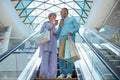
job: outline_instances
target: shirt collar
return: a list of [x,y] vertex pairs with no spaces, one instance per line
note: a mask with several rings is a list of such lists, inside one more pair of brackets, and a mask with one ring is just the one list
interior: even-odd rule
[[69,17],[68,15],[65,19],[65,20],[69,18]]

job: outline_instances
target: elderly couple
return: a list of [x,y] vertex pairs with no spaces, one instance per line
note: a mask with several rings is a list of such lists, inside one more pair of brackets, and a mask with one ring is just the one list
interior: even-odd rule
[[[40,43],[40,53],[42,57],[42,61],[40,67],[40,71],[39,78],[65,78],[65,77],[68,78],[72,78],[72,71],[74,64],[74,63],[67,62],[67,66],[65,65],[65,61],[63,59],[59,59],[59,62],[60,74],[61,75],[57,76],[57,52],[58,54],[57,47],[57,40],[59,36],[59,43],[60,41],[59,45],[60,44],[63,37],[67,37],[69,35],[71,36],[73,41],[75,42],[75,34],[78,30],[78,26],[77,22],[74,17],[68,17],[68,9],[66,8],[62,8],[60,13],[62,18],[59,23],[55,23],[54,22],[56,18],[57,17],[55,13],[50,13],[48,16],[49,21],[45,21],[43,24],[41,30],[40,28],[40,32],[45,31],[43,30],[48,29],[50,32],[50,41],[48,41],[48,42],[44,44]],[[58,30],[54,27],[58,24],[59,24]]]

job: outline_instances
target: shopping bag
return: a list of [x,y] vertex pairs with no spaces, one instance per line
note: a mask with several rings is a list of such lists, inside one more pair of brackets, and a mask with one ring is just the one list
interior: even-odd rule
[[70,47],[69,42],[70,41],[66,40],[65,49],[65,53],[64,60],[69,60],[71,58],[70,51]]
[[71,57],[66,60],[69,62],[74,62],[80,59],[80,56],[74,42],[73,42],[71,38],[68,38],[69,44],[70,56]]
[[45,43],[49,41],[50,39],[50,31],[46,30],[41,33],[36,35],[35,37],[36,41],[44,44]]
[[58,57],[62,59],[64,58],[65,48],[66,38],[63,38],[61,42],[59,50],[59,54]]
[[50,41],[50,31],[47,31],[45,37],[39,42],[42,43],[43,43],[43,44],[49,41]]

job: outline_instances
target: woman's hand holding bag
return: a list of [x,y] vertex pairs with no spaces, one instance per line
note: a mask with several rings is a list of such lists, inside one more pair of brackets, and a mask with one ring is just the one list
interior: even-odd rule
[[41,33],[36,35],[35,37],[36,41],[42,43],[43,44],[49,41],[50,41],[50,31],[46,30]]

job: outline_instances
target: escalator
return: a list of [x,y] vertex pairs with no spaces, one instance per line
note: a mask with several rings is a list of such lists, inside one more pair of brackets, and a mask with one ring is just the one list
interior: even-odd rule
[[[101,56],[102,55],[111,63],[112,63],[113,66],[119,71],[120,71],[120,47],[116,45],[113,46],[113,44],[111,45],[110,43],[103,41],[105,40],[99,39],[99,37],[97,35],[93,34],[91,35],[94,36],[94,40],[92,41],[91,42],[94,47],[100,52],[101,52]],[[86,37],[86,38],[92,34],[90,32],[89,35],[85,35]],[[110,45],[112,46],[109,46]]]
[[[67,78],[59,79],[39,79],[38,76],[41,59],[39,56],[39,49],[37,44],[33,49],[26,47],[28,48],[25,48],[25,44],[29,44],[27,42],[34,40],[32,38],[35,34],[30,35],[30,36],[21,42],[20,41],[18,46],[17,44],[16,47],[11,49],[7,52],[0,55],[0,69],[6,69],[6,71],[0,71],[0,80],[120,80],[120,70],[119,66],[120,66],[119,62],[120,58],[119,59],[120,52],[117,46],[110,44],[110,42],[104,40],[99,37],[96,36],[95,33],[92,32],[86,29],[84,29],[84,32],[79,34],[76,34],[76,42],[75,44],[81,58],[80,60],[79,60],[74,63],[75,65],[73,71],[73,79],[65,79]],[[12,75],[16,76],[15,78],[11,77],[12,73],[11,75],[12,71],[14,74]],[[58,68],[58,76],[59,74],[59,66]],[[8,64],[10,66],[4,66]],[[6,74],[7,72],[8,74],[7,76]],[[82,27],[80,30],[82,29],[83,31]],[[3,74],[4,72],[5,74]]]
[[[92,46],[93,49],[94,47],[95,51],[93,51],[98,53],[96,55],[102,59],[99,60],[103,61],[104,64],[108,63],[107,64],[108,68],[111,72],[115,73],[114,74],[117,78],[116,77],[115,80],[119,80],[120,78],[120,47],[112,43],[107,40],[106,40],[94,32],[84,27],[81,27],[81,31],[82,29],[83,33],[81,33],[84,38],[88,43],[91,47]],[[104,74],[104,76],[106,76],[108,80],[111,79],[109,80],[114,80],[114,78],[111,77],[111,74]],[[104,71],[101,72],[105,72],[105,70],[103,69],[101,69],[102,66],[99,68]],[[113,69],[110,69],[111,68]]]

